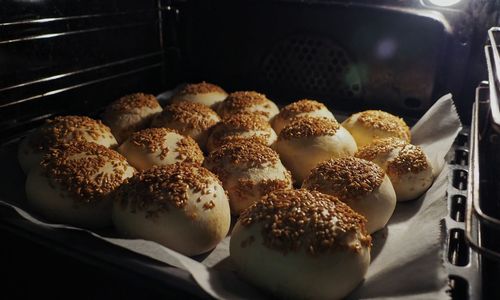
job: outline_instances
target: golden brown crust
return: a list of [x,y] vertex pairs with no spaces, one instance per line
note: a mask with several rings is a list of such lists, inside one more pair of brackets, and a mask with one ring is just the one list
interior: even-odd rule
[[[176,130],[165,128],[149,128],[133,133],[130,137],[130,143],[145,150],[149,153],[154,153],[160,150],[160,159],[165,159],[169,151],[175,150],[173,149],[169,149],[165,144],[166,136],[170,133],[181,135]],[[203,161],[203,153],[195,141],[191,137],[183,136],[181,140],[177,142],[177,148],[175,149],[179,154],[179,159],[188,162],[194,163],[200,165]]]
[[106,138],[104,137],[113,138],[110,128],[105,125],[99,120],[95,120],[85,116],[79,116],[69,115],[67,116],[59,116],[52,119],[46,120],[45,124],[40,127],[38,132],[29,138],[29,145],[35,150],[40,152],[47,151],[50,147],[65,143],[72,141],[86,141],[85,136],[88,135],[97,142],[99,137]]
[[105,115],[106,114],[126,113],[138,108],[148,107],[152,109],[159,108],[160,106],[156,97],[150,94],[140,93],[135,93],[133,94],[126,95],[111,103],[106,109]]
[[387,155],[392,151],[397,148],[403,147],[408,144],[407,142],[398,138],[393,137],[389,138],[378,139],[374,140],[372,144],[367,145],[360,148],[355,155],[356,157],[371,161],[375,159],[378,155]]
[[[179,209],[183,209],[187,204],[189,200],[189,191],[202,195],[196,199],[191,200],[201,202],[201,196],[206,195],[215,193],[210,187],[215,183],[221,184],[215,175],[206,169],[192,164],[180,163],[171,165],[151,168],[140,172],[127,180],[114,194],[114,199],[126,209],[127,205],[132,212],[140,211],[144,211],[148,217],[156,217],[163,212],[168,212],[171,208]],[[203,205],[205,210],[213,208],[216,205],[208,199]]]
[[[250,226],[254,224],[262,225],[262,235],[264,245],[285,254],[303,249],[309,254],[314,255],[331,252],[340,249],[347,249],[353,251],[359,251],[361,246],[369,247],[371,243],[371,238],[367,233],[365,227],[366,219],[352,210],[345,204],[333,196],[327,195],[314,191],[309,191],[304,189],[294,190],[284,189],[286,190],[275,190],[242,212],[239,219],[242,226]],[[360,244],[353,245],[352,236],[358,236]]]
[[243,164],[249,168],[261,167],[266,164],[275,164],[279,162],[279,156],[275,151],[268,147],[250,140],[243,139],[236,142],[230,142],[211,152],[206,160],[207,164],[224,167],[228,162],[233,165],[241,165]]
[[227,94],[224,89],[217,85],[203,81],[204,82],[198,83],[187,84],[179,93],[180,96],[190,94],[196,95],[198,94],[213,93],[217,92],[220,93]]
[[322,117],[323,118],[309,117],[305,117],[303,118],[296,118],[288,125],[283,128],[279,135],[280,140],[284,139],[287,140],[300,138],[305,137],[332,136],[334,135],[340,127],[339,123],[334,120]]
[[403,119],[386,112],[378,110],[369,110],[360,112],[357,120],[359,122],[367,127],[373,128],[387,132],[391,133],[404,140],[410,143],[411,137],[410,130],[408,126]]
[[380,167],[373,163],[362,159],[351,157],[332,159],[321,163],[312,170],[308,178],[304,181],[303,186],[308,189],[324,192],[328,189],[328,193],[333,195],[344,201],[355,199],[361,196],[372,192],[381,185],[384,177],[384,172]]
[[409,144],[406,144],[401,150],[395,159],[390,162],[387,167],[387,171],[388,175],[392,178],[396,178],[399,176],[410,173],[418,173],[427,169],[430,167],[425,154],[421,148],[421,147]]
[[[216,125],[213,128],[211,139],[215,148],[230,142],[237,142],[243,140],[251,140],[260,144],[267,145],[273,129],[271,127],[267,121],[262,116],[251,114],[236,114],[224,119]],[[262,131],[257,134],[256,132],[254,135],[242,137],[241,134],[247,132],[252,132],[255,131]]]
[[303,113],[307,113],[323,109],[327,109],[325,105],[321,103],[314,100],[306,99],[302,99],[283,107],[279,114],[280,117],[284,119],[290,119],[299,114]]
[[[124,174],[127,168],[131,168],[126,161],[124,157],[117,152],[100,145],[89,142],[72,142],[74,143],[61,144],[56,147],[51,148],[41,163],[42,171],[50,180],[59,184],[77,201],[85,203],[89,203],[103,200],[113,191],[122,184]],[[113,173],[104,173],[99,170],[109,163],[112,164]]]
[[[271,108],[270,100],[263,94],[253,91],[239,91],[229,94],[228,97],[220,104],[219,111],[220,115],[224,118],[230,116],[234,114],[245,113],[250,113],[249,109],[257,105],[262,105],[266,108]],[[270,117],[270,113],[267,111],[261,110],[263,111],[252,111],[251,113],[261,115],[267,118]]]
[[158,127],[162,127],[167,124],[173,122],[179,123],[188,129],[193,129],[206,130],[218,123],[219,118],[216,112],[203,104],[186,101],[175,103],[165,107],[162,113],[154,120],[154,125]]

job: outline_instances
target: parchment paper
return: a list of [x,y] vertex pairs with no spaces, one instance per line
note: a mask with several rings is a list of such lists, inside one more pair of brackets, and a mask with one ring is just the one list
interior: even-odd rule
[[[429,190],[419,199],[405,203],[398,203],[395,212],[386,228],[374,234],[374,245],[372,249],[372,261],[363,283],[350,295],[349,299],[449,299],[445,291],[447,287],[447,276],[442,261],[443,234],[441,220],[446,214],[446,201],[445,197],[448,171],[444,166],[444,158],[461,128],[461,124],[450,94],[439,99],[412,128],[412,142],[421,146],[430,158],[437,177]],[[114,238],[111,234],[98,233],[65,225],[47,223],[28,211],[21,202],[13,202],[8,199],[1,199],[0,204],[12,207],[24,218],[40,226],[85,231],[98,238],[168,264],[188,271],[196,282],[210,295],[219,299],[261,299],[266,297],[253,287],[238,278],[228,256],[229,237],[220,243],[210,254],[194,258],[190,258],[150,241]],[[167,92],[163,97],[169,97]]]

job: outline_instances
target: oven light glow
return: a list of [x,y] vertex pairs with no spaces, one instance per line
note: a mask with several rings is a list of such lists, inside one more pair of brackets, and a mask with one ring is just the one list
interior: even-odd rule
[[429,2],[433,4],[433,5],[445,7],[455,5],[462,1],[460,0],[429,0]]

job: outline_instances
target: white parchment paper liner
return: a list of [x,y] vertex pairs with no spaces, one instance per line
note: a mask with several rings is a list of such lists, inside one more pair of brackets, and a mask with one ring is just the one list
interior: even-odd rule
[[[461,128],[461,124],[450,94],[440,98],[412,128],[412,143],[421,146],[430,158],[437,177],[429,190],[420,199],[405,203],[399,203],[386,229],[380,231],[373,235],[374,241],[372,252],[372,261],[363,283],[350,295],[349,299],[445,299],[449,298],[445,292],[447,285],[447,276],[442,262],[443,234],[440,221],[447,213],[445,196],[448,183],[448,170],[444,167],[444,158]],[[231,271],[234,269],[229,258],[229,237],[219,244],[208,256],[195,260],[150,241],[113,238],[106,237],[90,231],[65,225],[51,224],[41,221],[16,204],[1,200],[1,204],[12,207],[24,218],[40,226],[85,231],[98,238],[189,272],[202,289],[215,298],[222,299],[258,299],[266,298],[259,291],[241,280]],[[159,97],[168,97],[170,91]]]

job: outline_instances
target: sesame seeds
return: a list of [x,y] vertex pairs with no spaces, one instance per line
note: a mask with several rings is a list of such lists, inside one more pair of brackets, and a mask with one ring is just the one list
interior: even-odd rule
[[279,162],[279,157],[276,152],[268,147],[250,140],[241,140],[236,143],[232,142],[224,145],[210,153],[210,154],[207,158],[207,164],[212,165],[216,168],[218,166],[225,166],[228,162],[233,165],[244,165],[249,168],[261,167],[265,164],[275,164]]
[[40,152],[48,150],[51,147],[63,143],[73,141],[88,141],[86,140],[98,141],[102,136],[112,138],[111,130],[100,121],[84,116],[77,116],[69,115],[67,116],[59,116],[49,120],[46,120],[45,124],[39,128],[38,132],[30,137],[29,142],[30,146]]
[[321,103],[314,100],[307,99],[304,99],[297,101],[286,106],[281,110],[279,116],[285,119],[289,119],[299,114],[303,113],[307,113],[320,110],[322,109],[326,109],[325,105]]
[[[247,112],[248,113],[258,114],[267,118],[270,117],[270,113],[269,109],[271,109],[270,100],[263,94],[253,91],[239,91],[229,94],[228,96],[221,104],[219,109],[219,113],[222,117],[226,117],[234,114]],[[263,107],[254,111],[251,109],[260,105]]]
[[[123,181],[125,172],[130,167],[123,156],[116,152],[98,144],[86,142],[73,142],[75,143],[61,144],[55,148],[51,148],[41,164],[44,174],[51,180],[59,184],[72,196],[79,202],[89,203],[97,201],[101,201],[120,185]],[[111,163],[111,172],[103,169]]]
[[187,84],[179,93],[180,95],[193,94],[197,94],[212,93],[216,92],[221,93],[227,94],[226,93],[220,86],[202,81],[204,82],[192,84]]
[[361,147],[355,155],[356,157],[371,161],[375,159],[379,155],[386,155],[390,153],[394,149],[404,147],[408,143],[398,138],[390,137],[392,138],[377,139],[371,144]]
[[[160,152],[159,156],[161,160],[165,160],[170,151],[177,151],[178,155],[177,159],[198,164],[199,166],[203,161],[203,153],[195,141],[190,137],[180,135],[176,130],[164,128],[150,128],[133,133],[130,138],[130,143],[145,150],[149,153],[153,153]],[[179,135],[181,138],[174,147],[169,148],[166,141],[169,134]]]
[[[199,193],[202,195],[209,195],[215,192],[212,187],[215,183],[220,183],[216,176],[206,169],[195,165],[183,163],[177,163],[172,165],[151,168],[138,173],[121,186],[114,195],[114,200],[120,202],[123,208],[129,205],[132,212],[139,211],[144,211],[148,217],[155,217],[164,212],[168,212],[171,208],[182,209],[189,203],[189,194]],[[212,200],[208,200],[202,205],[208,210],[216,206]],[[195,202],[196,198],[191,201]]]
[[214,126],[210,139],[213,144],[214,148],[216,148],[228,142],[236,142],[243,139],[249,139],[265,145],[271,144],[269,142],[273,130],[267,121],[262,117],[258,115],[248,114],[237,114],[222,120],[221,122]]
[[156,127],[162,127],[172,122],[181,123],[186,129],[194,129],[205,130],[213,126],[218,122],[219,118],[215,111],[204,105],[199,103],[184,101],[166,106],[160,116],[158,116],[154,122]]
[[160,106],[155,96],[150,94],[138,93],[127,95],[120,98],[109,105],[106,109],[106,114],[110,113],[123,112],[129,112],[135,109],[144,107],[148,107],[152,109],[159,108]]
[[[240,215],[239,222],[244,226],[249,226],[257,223],[262,225],[262,236],[264,245],[283,253],[294,252],[303,249],[312,256],[342,249],[347,249],[353,251],[359,251],[362,246],[366,247],[371,244],[371,238],[367,233],[365,227],[366,219],[355,212],[335,197],[303,189],[298,190],[277,190],[270,193],[261,200],[255,203]],[[352,243],[357,239],[359,243]]]
[[397,178],[397,175],[403,175],[409,173],[418,173],[430,167],[425,154],[421,148],[421,147],[409,144],[406,144],[401,150],[396,158],[389,163],[387,167],[387,171],[388,175],[392,178]]
[[403,119],[386,112],[378,110],[368,110],[363,112],[358,113],[358,121],[366,126],[368,126],[380,130],[395,134],[398,137],[410,143],[410,130],[408,126]]
[[308,189],[319,191],[334,195],[343,201],[350,200],[369,193],[381,185],[384,177],[384,171],[374,163],[362,159],[351,157],[346,157],[344,158],[332,159],[321,163],[312,170],[308,178],[304,181],[303,186]]
[[318,118],[307,117],[303,118],[295,119],[292,123],[288,125],[280,132],[279,139],[283,139],[288,140],[297,138],[308,137],[314,137],[327,135],[330,136],[335,135],[340,126],[336,121],[326,118]]

